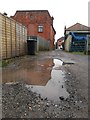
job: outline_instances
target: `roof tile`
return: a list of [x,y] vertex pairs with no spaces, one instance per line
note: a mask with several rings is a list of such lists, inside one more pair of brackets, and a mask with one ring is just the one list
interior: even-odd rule
[[77,23],[73,25],[66,29],[68,31],[86,31],[90,30],[90,27],[88,27],[79,23]]

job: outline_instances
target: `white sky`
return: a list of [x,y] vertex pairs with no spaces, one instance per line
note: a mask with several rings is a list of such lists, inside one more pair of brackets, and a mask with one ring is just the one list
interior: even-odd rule
[[64,26],[69,27],[74,24],[78,22],[80,23],[88,26],[88,4],[89,0],[0,0],[0,12],[2,13],[6,12],[8,15],[9,16],[13,16],[15,14],[16,10],[48,10],[50,14],[50,15],[54,17],[54,27],[56,31],[56,35],[55,38],[56,40],[64,35]]

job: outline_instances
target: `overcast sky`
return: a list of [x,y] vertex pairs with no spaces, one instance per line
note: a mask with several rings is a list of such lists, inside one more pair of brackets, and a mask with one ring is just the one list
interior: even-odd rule
[[0,12],[2,13],[6,12],[8,15],[9,16],[13,16],[15,14],[16,10],[48,10],[50,14],[50,15],[54,17],[54,27],[56,31],[56,35],[55,38],[56,40],[64,35],[64,26],[66,25],[67,28],[72,25],[78,22],[80,23],[88,26],[88,4],[89,0],[0,0]]

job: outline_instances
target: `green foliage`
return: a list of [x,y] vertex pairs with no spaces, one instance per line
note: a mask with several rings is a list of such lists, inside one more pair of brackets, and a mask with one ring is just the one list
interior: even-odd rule
[[4,60],[0,60],[0,67],[4,67],[8,65],[10,63],[15,60],[15,58],[11,58],[11,59]]
[[2,61],[0,61],[0,67],[2,67]]
[[9,61],[7,60],[4,60],[0,61],[0,67],[4,67],[8,65],[9,63]]
[[84,52],[69,52],[71,53],[81,55],[85,55]]

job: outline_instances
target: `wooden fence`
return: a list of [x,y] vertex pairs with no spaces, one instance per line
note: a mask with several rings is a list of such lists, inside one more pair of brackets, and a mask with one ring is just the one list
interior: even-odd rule
[[27,46],[27,28],[21,24],[10,18],[0,13],[0,59],[4,59],[11,58],[17,56],[25,55],[26,54]]

